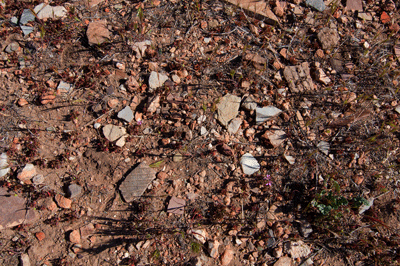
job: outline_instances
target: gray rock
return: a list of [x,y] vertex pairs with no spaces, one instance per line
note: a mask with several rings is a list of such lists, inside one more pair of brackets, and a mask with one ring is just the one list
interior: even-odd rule
[[164,82],[168,80],[168,76],[164,74],[153,71],[152,71],[149,78],[149,85],[150,89],[155,89],[160,87],[163,86]]
[[260,108],[256,108],[256,124],[261,124],[266,121],[269,120],[275,116],[279,115],[279,114],[283,111],[273,106],[268,106],[266,107]]
[[118,118],[122,119],[128,122],[129,123],[133,120],[134,116],[133,112],[129,106],[126,106],[125,108],[121,110],[118,114]]
[[121,192],[122,196],[127,203],[133,201],[136,197],[140,197],[145,191],[151,182],[151,181],[155,179],[156,175],[156,171],[148,166],[146,162],[142,162],[133,170],[129,174],[126,178],[121,184],[119,188]]
[[320,141],[317,146],[320,151],[326,155],[330,154],[329,153],[329,150],[330,146],[328,142],[324,141]]
[[110,141],[112,142],[117,140],[126,135],[126,132],[125,128],[109,124],[103,127],[103,133],[106,138]]
[[25,36],[26,36],[33,32],[34,28],[29,26],[20,26],[21,29],[24,35]]
[[72,90],[72,88],[71,84],[64,82],[65,81],[60,81],[60,82],[57,88],[60,92],[65,93],[70,93]]
[[336,47],[339,43],[340,37],[336,29],[333,29],[326,27],[319,31],[317,35],[318,39],[321,44],[323,49],[326,50],[332,49],[332,48]]
[[241,157],[240,162],[241,163],[244,174],[249,175],[251,175],[256,172],[260,169],[260,166],[258,162],[250,153],[246,153]]
[[17,51],[18,51],[19,47],[20,47],[18,43],[16,42],[11,42],[13,43],[8,44],[5,49],[6,54],[7,53],[11,53]]
[[37,175],[35,175],[32,179],[33,184],[38,185],[40,185],[44,183],[45,179],[45,177],[43,175],[39,174]]
[[13,25],[17,25],[18,23],[18,18],[14,16],[13,16],[10,21]]
[[236,134],[240,127],[242,123],[242,119],[238,118],[234,118],[229,124],[227,128],[227,131],[232,134]]
[[2,153],[0,156],[0,177],[2,177],[6,175],[8,172],[9,174],[10,168],[7,166],[9,166],[8,161],[8,157],[6,153]]
[[275,148],[279,146],[284,142],[287,137],[286,133],[282,130],[275,126],[272,127],[262,135],[262,139],[266,142],[267,146],[271,146],[270,145]]
[[310,75],[310,71],[308,62],[304,62],[299,65],[295,66],[286,66],[283,72],[285,78],[288,83],[289,87],[290,88],[292,93],[298,93],[306,91],[314,90],[314,84]]
[[208,135],[209,132],[207,130],[203,125],[200,130],[200,134],[201,136],[205,136]]
[[52,18],[52,19],[61,18],[65,17],[67,15],[67,11],[64,7],[60,6],[54,6],[46,5],[41,8],[39,12],[36,12],[37,16],[39,19],[43,19]]
[[179,215],[183,214],[184,212],[184,208],[186,205],[186,201],[183,199],[175,197],[171,197],[171,198],[168,205],[167,210],[168,213],[173,213]]
[[25,199],[21,198],[21,197],[9,194],[5,188],[0,187],[0,196],[1,200],[0,209],[0,230],[1,230],[19,225],[23,223],[27,223],[31,222],[35,218],[35,214],[33,210],[26,208],[26,203]]
[[82,187],[76,184],[72,184],[68,186],[67,193],[69,198],[75,198],[79,196],[82,192]]
[[28,255],[29,254],[23,253],[25,254],[21,254],[20,259],[20,265],[23,266],[31,266],[30,259]]
[[27,23],[35,20],[35,16],[34,15],[31,11],[30,9],[24,9],[23,13],[21,15],[19,22],[20,25],[24,25],[27,24]]
[[230,120],[231,120],[237,116],[238,112],[240,106],[241,98],[230,94],[226,94],[220,101],[217,105],[217,118],[220,123],[224,126],[227,126]]
[[306,3],[307,5],[312,7],[321,12],[323,12],[324,11],[326,7],[324,1],[322,0],[306,0]]
[[242,105],[243,109],[248,110],[246,111],[251,111],[256,109],[257,108],[257,104],[252,96],[248,96],[243,102]]

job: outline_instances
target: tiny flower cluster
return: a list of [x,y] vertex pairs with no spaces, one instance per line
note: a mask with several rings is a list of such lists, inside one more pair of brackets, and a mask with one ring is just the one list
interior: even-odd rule
[[268,182],[264,185],[268,186],[272,186],[271,179],[270,181],[270,176],[268,173],[263,179],[267,181]]

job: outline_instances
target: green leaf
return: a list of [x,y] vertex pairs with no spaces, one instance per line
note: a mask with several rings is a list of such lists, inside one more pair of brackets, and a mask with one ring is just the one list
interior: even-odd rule
[[148,166],[151,168],[157,168],[161,166],[164,162],[164,160],[159,160],[161,161],[158,161]]

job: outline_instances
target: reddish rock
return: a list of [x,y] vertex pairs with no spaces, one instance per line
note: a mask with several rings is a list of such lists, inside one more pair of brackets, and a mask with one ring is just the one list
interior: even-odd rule
[[165,180],[168,176],[169,175],[165,172],[160,172],[157,174],[157,178],[159,178],[161,180]]
[[45,105],[49,103],[53,103],[55,98],[57,97],[52,93],[50,92],[48,93],[46,93],[41,96],[40,99],[41,104]]
[[103,20],[99,21],[91,22],[88,26],[87,32],[86,33],[88,41],[90,45],[96,45],[101,44],[108,40],[111,36],[111,32],[107,29],[107,21]]
[[385,12],[383,11],[380,17],[382,23],[385,24],[390,22],[391,20],[390,16]]
[[58,193],[55,197],[55,199],[59,207],[67,209],[70,209],[72,204],[72,200],[69,199],[64,197],[59,194]]
[[221,265],[228,265],[232,260],[234,256],[234,251],[229,248],[227,248],[221,256]]
[[45,239],[45,235],[44,232],[39,232],[35,234],[36,238],[40,241],[44,240]]
[[22,98],[20,98],[17,102],[17,103],[20,107],[24,106],[28,104],[28,101],[26,99]]
[[81,236],[79,230],[74,230],[70,232],[69,237],[69,241],[73,243],[79,244],[81,241]]

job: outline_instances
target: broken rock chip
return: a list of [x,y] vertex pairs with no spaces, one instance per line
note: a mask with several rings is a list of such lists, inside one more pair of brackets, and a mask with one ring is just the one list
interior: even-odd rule
[[256,108],[256,124],[261,124],[264,122],[269,120],[275,116],[279,115],[279,114],[283,111],[273,106],[268,106],[266,107],[260,108]]
[[286,133],[282,130],[277,127],[271,127],[270,129],[265,132],[262,136],[262,140],[264,141],[267,146],[271,146],[274,148],[278,147],[279,146],[284,142],[287,137]]
[[22,198],[13,194],[9,194],[5,188],[0,187],[0,203],[1,201],[0,208],[0,230],[1,230],[19,225],[23,223],[27,223],[31,222],[35,217],[35,212],[31,209],[27,209],[25,199]]
[[186,204],[185,200],[180,198],[174,197],[172,197],[169,202],[167,210],[168,213],[173,213],[179,215],[183,214],[184,212],[184,208]]
[[6,153],[2,153],[0,156],[0,177],[2,177],[6,175],[10,170],[8,162],[8,157]]
[[320,42],[324,50],[328,50],[333,48],[337,46],[339,42],[340,38],[340,37],[336,29],[326,28],[328,27],[321,29],[318,33],[318,39]]
[[59,194],[58,193],[55,197],[55,199],[57,203],[58,206],[65,209],[70,209],[72,205],[72,200],[64,197],[65,196],[63,196]]
[[240,1],[236,0],[228,0],[226,1],[230,3],[246,10],[262,16],[266,18],[265,22],[272,24],[279,23],[279,20],[271,10],[269,7],[269,3],[266,1],[243,0]]
[[39,4],[39,5],[35,7],[34,11],[39,19],[46,19],[50,18],[53,19],[62,18],[66,16],[68,12],[63,6],[52,6],[44,4]]
[[243,102],[241,106],[242,106],[242,108],[248,111],[252,111],[256,109],[257,108],[257,104],[253,97],[252,96],[248,96]]
[[121,184],[119,188],[123,197],[126,202],[132,202],[136,197],[140,197],[144,193],[146,189],[152,181],[156,176],[156,171],[148,166],[145,162],[141,162],[136,168],[129,173],[129,174]]
[[88,41],[89,45],[92,45],[101,44],[108,40],[110,38],[111,34],[107,27],[107,21],[103,20],[99,20],[101,21],[97,21],[89,23],[86,34]]
[[145,56],[146,49],[150,46],[151,46],[151,41],[149,40],[144,40],[146,41],[138,42],[137,42],[132,45],[132,49],[136,52],[136,56],[137,58],[141,58]]
[[229,247],[228,247],[221,256],[221,265],[227,265],[231,262],[234,257],[235,252]]
[[286,66],[283,72],[285,78],[288,83],[292,93],[296,93],[314,90],[314,84],[310,75],[310,71],[309,64],[308,62],[304,62],[299,65],[295,66]]
[[329,154],[329,150],[330,146],[328,142],[324,141],[320,141],[317,146],[320,151],[324,154],[327,155]]
[[220,123],[224,126],[226,127],[228,125],[229,121],[236,117],[240,106],[241,98],[230,94],[226,94],[220,101],[217,105],[217,118]]
[[129,123],[133,120],[134,116],[132,109],[128,106],[125,107],[125,108],[121,110],[118,114],[118,118],[122,119]]
[[168,80],[168,76],[166,74],[160,73],[153,71],[152,71],[149,78],[149,85],[150,89],[155,89],[160,87]]
[[227,128],[227,131],[232,134],[236,134],[240,127],[242,123],[242,119],[238,118],[234,118],[229,124]]
[[256,172],[260,169],[260,166],[257,160],[249,153],[245,153],[241,158],[240,163],[241,163],[244,174],[249,175],[251,175]]
[[348,10],[359,11],[363,11],[363,9],[362,0],[347,0],[346,3],[346,9]]
[[285,249],[288,254],[290,254],[293,259],[301,258],[303,257],[307,257],[311,252],[311,251],[310,247],[300,240],[292,242],[289,241],[285,243]]
[[284,257],[280,257],[273,265],[274,266],[290,266],[294,265],[293,262],[293,261],[290,257],[286,256],[282,256]]
[[306,3],[307,5],[312,7],[321,12],[323,12],[324,11],[326,7],[324,1],[322,0],[306,0]]
[[103,127],[103,133],[106,138],[110,141],[113,142],[117,140],[126,135],[126,130],[125,128],[109,124]]
[[35,176],[36,174],[36,169],[34,165],[32,164],[26,164],[24,168],[18,173],[17,178],[26,184],[31,184],[31,178]]
[[208,235],[206,231],[204,230],[206,229],[192,229],[191,232],[193,234],[194,238],[195,238],[201,242],[203,245],[206,242]]

